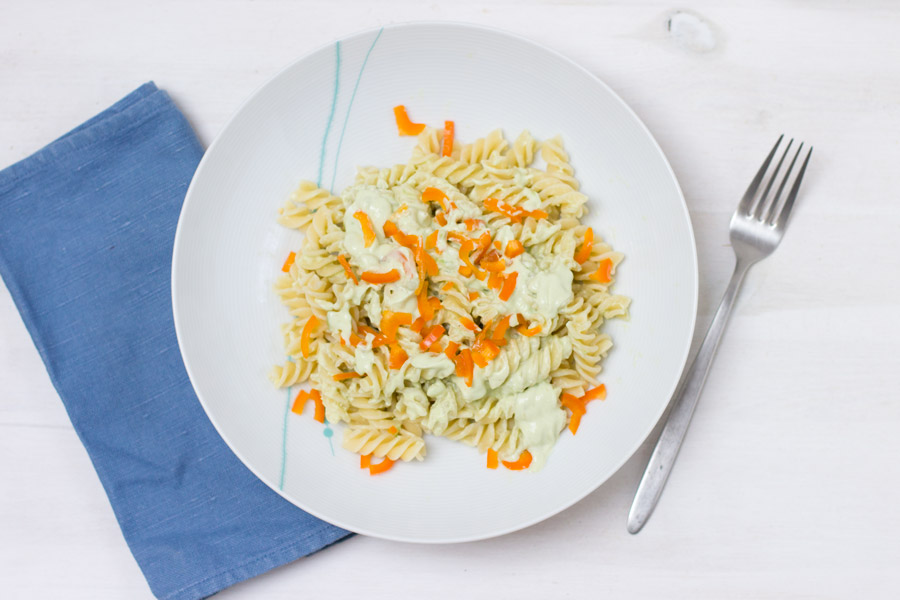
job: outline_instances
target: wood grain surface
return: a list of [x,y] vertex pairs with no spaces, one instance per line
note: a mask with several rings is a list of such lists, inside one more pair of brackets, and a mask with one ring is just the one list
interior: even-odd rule
[[[207,145],[244,98],[289,62],[324,44],[363,28],[410,20],[466,21],[507,29],[559,50],[600,76],[632,106],[662,144],[684,189],[696,232],[700,264],[700,311],[696,339],[702,335],[730,275],[733,259],[726,232],[731,211],[767,150],[782,131],[816,146],[790,230],[778,252],[751,271],[676,467],[656,513],[639,536],[626,534],[625,517],[649,451],[649,441],[610,481],[570,510],[526,530],[489,541],[451,546],[408,545],[358,537],[225,591],[221,598],[668,598],[897,598],[900,588],[900,305],[900,4],[892,2],[636,2],[458,0],[454,2],[266,1],[57,2],[6,0],[0,20],[0,167],[18,161],[151,78],[170,93]],[[6,598],[150,598],[150,593],[118,529],[106,497],[5,288],[0,286],[0,596]]]

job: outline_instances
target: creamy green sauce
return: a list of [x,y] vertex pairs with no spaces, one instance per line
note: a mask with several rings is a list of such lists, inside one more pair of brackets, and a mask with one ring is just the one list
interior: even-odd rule
[[515,421],[521,432],[524,445],[532,455],[533,461],[529,469],[535,471],[543,467],[549,454],[566,422],[566,413],[559,403],[559,393],[547,381],[528,388],[515,396]]
[[440,435],[446,428],[450,419],[454,417],[457,413],[457,407],[455,396],[448,390],[446,385],[440,381],[435,381],[426,386],[425,391],[428,396],[432,401],[425,424],[427,428],[436,434]]
[[349,340],[352,332],[352,321],[348,309],[343,311],[338,311],[328,312],[326,315],[327,324],[330,330],[338,331],[341,338],[346,341]]
[[531,316],[540,316],[545,321],[550,320],[557,316],[560,309],[570,302],[573,297],[572,287],[573,275],[568,265],[562,260],[553,260],[548,270],[540,270],[531,254],[524,253],[512,261],[509,269],[518,273],[516,288],[506,304],[505,314],[520,313],[527,318]]
[[355,351],[354,368],[355,371],[360,374],[366,374],[370,372],[374,363],[375,359],[373,350],[362,345],[356,347]]
[[529,188],[521,190],[526,199],[521,205],[525,209],[531,211],[537,210],[541,208],[542,204],[540,197],[535,191]]
[[455,365],[444,353],[423,352],[415,355],[410,358],[411,364],[414,367],[423,370],[430,370],[432,377],[443,378],[448,376],[455,371]]

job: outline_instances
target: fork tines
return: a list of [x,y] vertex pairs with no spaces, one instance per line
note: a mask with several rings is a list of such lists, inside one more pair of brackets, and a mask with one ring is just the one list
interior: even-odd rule
[[771,192],[786,159],[790,153],[794,140],[790,138],[761,193],[758,193],[762,182],[784,138],[783,133],[778,139],[746,191],[738,207],[739,214],[768,224],[777,228],[783,228],[786,224],[796,197],[812,152],[812,147],[810,146],[799,170],[793,178],[793,183],[787,196],[782,203],[782,194],[791,177],[795,165],[803,150],[804,142],[800,143],[793,155],[781,180],[773,196]]

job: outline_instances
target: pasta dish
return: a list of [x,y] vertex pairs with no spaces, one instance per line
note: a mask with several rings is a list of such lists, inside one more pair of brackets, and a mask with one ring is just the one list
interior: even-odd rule
[[455,143],[452,121],[437,129],[410,122],[402,106],[394,110],[400,133],[418,136],[409,162],[386,168],[360,167],[354,183],[337,196],[311,182],[302,181],[278,216],[279,224],[305,232],[303,245],[289,255],[275,289],[292,316],[282,328],[287,361],[273,368],[270,376],[277,386],[312,385],[299,393],[293,411],[302,412],[305,401],[314,400],[317,419],[344,424],[343,447],[361,455],[361,465],[376,473],[385,471],[396,461],[422,460],[426,454],[426,433],[464,442],[487,454],[487,467],[496,468],[501,461],[509,469],[540,469],[564,429],[576,433],[589,401],[605,398],[606,389],[597,378],[613,340],[601,328],[606,319],[626,316],[630,300],[610,290],[622,257],[582,222],[587,202],[559,136],[539,143],[526,130],[510,144],[498,129],[468,145]]

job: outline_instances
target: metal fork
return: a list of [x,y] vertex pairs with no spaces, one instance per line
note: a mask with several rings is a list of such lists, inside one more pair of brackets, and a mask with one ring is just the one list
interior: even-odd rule
[[761,193],[760,186],[783,139],[782,134],[770,152],[739,203],[730,223],[730,238],[736,257],[735,269],[724,296],[693,362],[684,374],[671,402],[671,410],[641,480],[628,516],[627,529],[632,534],[639,532],[649,518],[658,501],[683,441],[716,352],[745,276],[750,267],[773,252],[782,238],[812,152],[810,147],[785,200],[781,202],[782,194],[803,148],[803,143],[797,148],[773,196],[771,192],[793,144],[793,138],[787,145]]

